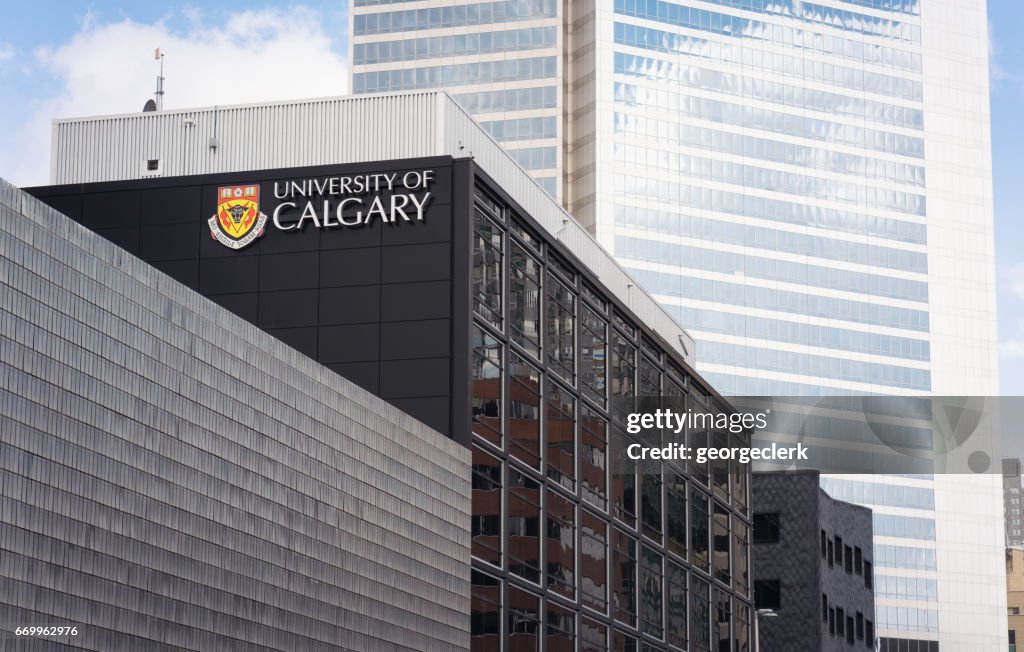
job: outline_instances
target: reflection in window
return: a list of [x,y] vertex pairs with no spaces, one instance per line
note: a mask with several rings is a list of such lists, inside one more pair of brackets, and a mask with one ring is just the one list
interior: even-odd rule
[[687,554],[686,509],[686,483],[684,477],[678,474],[670,474],[666,489],[666,503],[665,507],[667,540],[666,546],[670,551],[685,559]]
[[549,589],[559,593],[571,599],[575,599],[575,535],[575,504],[550,491],[547,494],[546,560],[548,583]]
[[611,373],[611,397],[632,398],[635,394],[636,347],[630,342],[617,330],[613,329],[612,342]]
[[478,204],[475,214],[473,258],[473,284],[474,310],[482,317],[500,329],[502,325],[502,244],[503,234],[499,227],[488,218],[483,209]]
[[715,502],[714,507],[713,530],[714,552],[713,559],[714,577],[727,585],[731,584],[730,558],[730,532],[729,528],[730,516],[726,508]]
[[580,652],[607,652],[608,648],[608,637],[607,626],[588,618],[581,618],[581,631],[580,635],[582,647]]
[[666,569],[667,605],[667,642],[681,648],[686,648],[687,642],[687,574],[683,567],[668,560]]
[[716,618],[716,645],[718,650],[729,650],[732,643],[731,633],[732,617],[732,598],[725,592],[716,588],[714,592],[715,596]]
[[641,515],[644,534],[653,540],[660,543],[662,536],[662,479],[660,473],[645,469],[639,474],[641,482]]
[[634,636],[629,635],[617,630],[613,631],[613,649],[617,652],[640,652],[638,647],[637,640]]
[[508,593],[508,632],[507,637],[509,649],[527,651],[540,649],[540,598],[516,587],[510,586]]
[[[732,463],[732,503],[739,512],[744,512],[748,503],[747,494],[748,475],[749,465],[737,463]],[[749,435],[732,435],[732,446],[736,448],[750,446],[751,439]]]
[[581,408],[580,452],[580,466],[581,494],[583,499],[603,509],[606,507],[607,495],[607,422],[595,411],[583,404]]
[[641,552],[641,566],[642,574],[640,588],[641,630],[659,639],[663,638],[664,634],[663,617],[663,556],[652,549],[643,546]]
[[710,652],[711,648],[710,607],[709,583],[691,573],[691,599],[690,622],[691,652]]
[[540,583],[540,485],[520,472],[510,468],[508,482],[508,512],[507,519],[509,562],[509,571],[532,582]]
[[509,357],[509,420],[508,424],[510,447],[509,452],[532,467],[540,469],[540,373],[520,356],[511,353]]
[[735,631],[734,629],[735,645],[735,652],[751,652],[750,637],[750,608],[740,601],[736,601],[734,609]]
[[580,371],[582,382],[582,391],[599,405],[604,406],[606,393],[607,337],[607,321],[588,306],[581,306]]
[[607,526],[603,520],[582,509],[580,548],[581,569],[580,567],[582,603],[603,614],[607,612],[607,555],[608,545]]
[[472,594],[471,605],[471,652],[484,652],[499,649],[501,637],[501,584],[500,580],[490,575],[473,569],[471,573]]
[[512,340],[539,359],[540,355],[540,263],[531,256],[517,242],[510,243],[510,335]]
[[637,585],[637,544],[635,538],[615,528],[614,532],[612,566],[612,590],[613,614],[616,619],[631,626],[636,627],[637,607],[636,601]]
[[472,452],[473,458],[472,485],[472,556],[496,565],[501,566],[501,539],[502,505],[501,493],[502,481],[502,465],[500,460],[474,445]]
[[647,396],[656,397],[662,395],[661,387],[662,381],[662,374],[656,365],[645,356],[641,356],[640,363],[640,373],[639,396]]
[[[714,494],[719,498],[727,501],[729,497],[730,461],[717,459],[709,462],[710,469]],[[729,444],[728,432],[716,431],[712,435],[713,446],[718,449],[728,448]],[[725,412],[724,408],[718,407],[715,412]]]
[[545,633],[546,647],[547,652],[575,652],[575,626],[576,616],[574,612],[556,605],[551,601],[547,601],[546,606],[547,616]]
[[736,516],[733,516],[733,573],[735,580],[735,591],[742,596],[747,596],[749,592],[749,527]]
[[616,461],[613,465],[611,476],[613,504],[613,514],[616,518],[632,527],[636,525],[636,477],[635,466],[628,457],[626,452],[631,444],[634,443],[633,439],[624,433],[619,426],[615,424],[612,443]]
[[695,488],[691,488],[690,503],[691,508],[690,513],[691,530],[690,534],[691,544],[691,563],[702,570],[709,571],[709,497]]
[[546,315],[547,331],[546,345],[549,368],[571,384],[575,384],[575,314],[576,298],[573,292],[549,272],[547,279],[547,311]]
[[501,445],[501,411],[502,389],[501,385],[502,349],[500,342],[477,325],[473,329],[472,405],[473,418],[472,432],[499,446]]
[[547,404],[545,438],[547,461],[547,475],[555,482],[571,491],[575,490],[575,417],[576,399],[556,383],[550,381],[547,386]]

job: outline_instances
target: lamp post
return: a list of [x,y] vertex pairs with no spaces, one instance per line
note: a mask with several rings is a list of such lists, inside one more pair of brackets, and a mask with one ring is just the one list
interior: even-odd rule
[[755,610],[754,615],[754,645],[753,652],[760,652],[759,634],[760,622],[760,618],[771,618],[776,617],[779,615],[771,609],[764,608]]

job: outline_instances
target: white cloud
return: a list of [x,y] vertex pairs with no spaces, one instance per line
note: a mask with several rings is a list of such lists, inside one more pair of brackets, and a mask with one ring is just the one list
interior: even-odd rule
[[8,43],[0,43],[0,62],[4,62],[13,59],[15,54],[15,50],[12,44]]
[[310,9],[291,7],[286,10],[270,9],[211,16],[192,10],[182,13],[186,27],[181,32],[170,29],[165,21],[147,25],[127,19],[102,24],[93,16],[84,21],[79,32],[63,45],[35,51],[35,64],[39,72],[57,81],[60,92],[50,97],[37,99],[28,123],[15,128],[12,146],[0,147],[0,175],[21,186],[48,183],[51,124],[53,118],[137,112],[154,93],[158,68],[152,52],[159,46],[165,54],[165,109],[219,105],[344,94],[347,89],[347,68],[343,56],[333,51],[331,37],[324,30],[320,15]]

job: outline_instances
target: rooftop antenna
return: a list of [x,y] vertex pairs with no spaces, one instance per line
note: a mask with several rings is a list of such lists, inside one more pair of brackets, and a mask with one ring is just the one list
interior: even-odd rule
[[163,110],[163,102],[164,90],[163,86],[164,80],[163,72],[164,60],[164,55],[159,47],[155,49],[154,60],[158,60],[160,63],[160,72],[157,78],[156,94],[156,108],[159,112]]

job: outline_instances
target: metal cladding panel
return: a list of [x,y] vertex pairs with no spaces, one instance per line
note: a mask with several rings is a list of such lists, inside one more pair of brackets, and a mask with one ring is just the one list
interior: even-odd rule
[[[695,345],[692,338],[661,306],[627,274],[611,255],[550,196],[467,112],[442,90],[393,94],[365,95],[54,121],[53,185],[281,168],[449,155],[455,158],[470,157],[543,226],[574,252],[618,298],[693,365]],[[146,173],[145,164],[150,158],[161,161],[158,173]]]
[[[435,92],[381,97],[326,98],[255,105],[246,105],[113,116],[79,120],[59,120],[54,123],[54,162],[51,182],[61,184],[203,174],[284,167],[298,167],[358,161],[421,157],[437,154],[434,126],[438,109],[438,96]],[[159,170],[147,172],[146,163],[151,160],[159,161]]]
[[95,650],[384,650],[466,650],[470,644],[470,451],[34,199],[0,180],[0,487],[0,647],[6,650],[17,625],[77,625],[78,635],[48,640],[47,645]]

